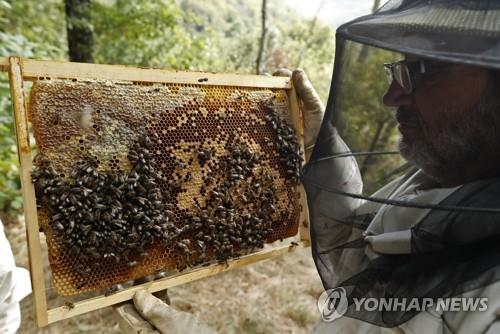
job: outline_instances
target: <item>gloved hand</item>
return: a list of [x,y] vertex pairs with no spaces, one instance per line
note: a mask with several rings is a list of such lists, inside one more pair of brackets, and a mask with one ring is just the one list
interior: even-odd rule
[[188,333],[211,334],[215,333],[208,326],[200,322],[191,314],[184,312],[175,310],[168,305],[145,290],[137,291],[133,299],[134,303],[125,303],[114,307],[119,319],[119,325],[122,333],[129,334],[183,334]]
[[291,77],[292,83],[294,85],[299,102],[299,104],[304,116],[304,140],[306,160],[308,160],[318,136],[325,109],[324,105],[305,72],[301,69],[297,69],[292,72],[287,69],[279,69],[273,73],[273,76],[284,76]]

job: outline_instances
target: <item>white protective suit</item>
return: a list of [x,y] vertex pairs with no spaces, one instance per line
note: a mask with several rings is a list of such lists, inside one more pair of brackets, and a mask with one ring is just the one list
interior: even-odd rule
[[8,240],[5,235],[2,222],[0,225],[0,334],[7,334],[16,333],[21,323],[21,315],[19,302],[25,297],[31,293],[31,288],[29,272],[23,268],[16,267],[13,254]]

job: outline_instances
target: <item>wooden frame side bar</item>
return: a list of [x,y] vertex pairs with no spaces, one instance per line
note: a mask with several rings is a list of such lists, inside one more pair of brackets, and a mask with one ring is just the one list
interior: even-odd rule
[[[274,77],[259,75],[246,75],[223,73],[197,72],[190,72],[173,70],[146,68],[141,68],[129,66],[80,63],[72,62],[51,61],[35,60],[22,58],[23,77],[26,81],[41,78],[49,78],[53,79],[58,78],[108,80],[115,80],[139,82],[152,83],[172,83],[247,87],[262,88],[274,88],[289,89],[291,86],[289,77]],[[4,58],[0,58],[0,69],[5,70],[6,66]]]
[[299,248],[304,248],[309,246],[308,241],[302,241],[296,244],[292,244],[270,249],[247,255],[237,259],[229,260],[227,264],[218,264],[195,270],[185,274],[181,273],[177,275],[135,286],[108,296],[101,296],[74,303],[73,308],[69,308],[65,306],[52,309],[48,311],[48,324],[80,315],[98,309],[109,306],[132,299],[135,293],[140,290],[145,289],[151,293],[194,281],[199,279],[208,277],[240,267],[289,253],[295,251]]
[[47,302],[46,298],[41,245],[34,186],[31,181],[32,160],[25,100],[21,61],[19,57],[9,57],[9,78],[17,141],[17,145],[20,167],[20,173],[25,220],[28,245],[31,282],[33,291],[34,307],[38,326],[44,326],[48,324]]
[[[289,105],[290,117],[293,125],[296,131],[297,138],[302,152],[302,156],[305,162],[305,138],[303,113],[300,108],[295,88],[292,83],[291,89],[287,90]],[[309,215],[307,203],[305,190],[303,186],[299,184],[299,190],[301,210],[299,221],[299,232],[300,240],[305,241],[310,241],[309,219]]]

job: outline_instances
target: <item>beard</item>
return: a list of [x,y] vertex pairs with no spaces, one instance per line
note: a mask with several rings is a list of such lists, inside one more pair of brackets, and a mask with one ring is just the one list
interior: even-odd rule
[[464,167],[486,157],[492,161],[500,157],[500,150],[496,147],[500,142],[500,98],[490,89],[474,106],[458,111],[452,107],[444,107],[440,110],[436,110],[436,118],[434,123],[429,126],[401,107],[398,111],[398,115],[416,124],[419,133],[410,144],[400,138],[398,145],[401,155],[407,160],[423,170],[428,176],[437,181],[441,180],[454,172],[460,172],[460,166]]

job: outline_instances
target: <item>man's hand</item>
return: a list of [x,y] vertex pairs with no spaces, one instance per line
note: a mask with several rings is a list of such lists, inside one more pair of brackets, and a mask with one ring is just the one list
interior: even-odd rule
[[123,333],[128,334],[182,334],[186,333],[213,334],[214,332],[206,325],[200,322],[192,315],[188,313],[175,310],[145,290],[137,291],[133,298],[134,304],[127,303],[114,307],[119,317],[119,326]]
[[305,148],[306,160],[308,160],[313,148],[318,135],[322,120],[324,115],[325,107],[319,96],[305,73],[302,69],[297,69],[292,72],[287,69],[279,69],[272,75],[277,76],[286,76],[291,77],[292,83],[295,88],[299,103],[304,116],[304,124]]

